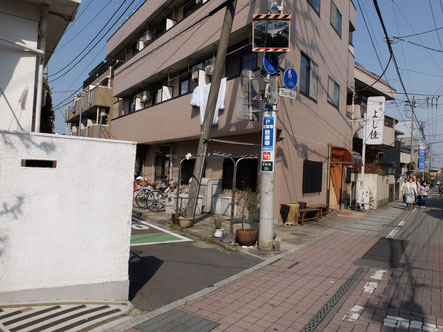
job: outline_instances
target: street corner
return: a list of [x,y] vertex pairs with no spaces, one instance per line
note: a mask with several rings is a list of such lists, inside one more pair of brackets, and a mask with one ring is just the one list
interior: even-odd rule
[[149,245],[160,244],[164,243],[187,242],[193,241],[191,239],[162,228],[146,221],[140,218],[134,216],[132,217],[131,232],[131,241],[130,243],[131,247]]

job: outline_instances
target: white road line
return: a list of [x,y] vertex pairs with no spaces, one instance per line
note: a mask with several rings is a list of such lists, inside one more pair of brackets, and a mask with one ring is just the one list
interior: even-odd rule
[[132,244],[129,246],[133,247],[138,246],[143,246],[157,244],[175,243],[184,242],[188,242],[193,240],[188,239],[190,240],[176,240],[166,241],[152,242],[148,243]]
[[397,228],[395,228],[385,237],[388,238],[392,238],[398,233],[399,229],[400,228],[395,227]]
[[[143,222],[143,224],[145,224],[151,227],[156,229],[174,236],[179,238],[185,241],[192,241],[192,239],[190,239],[181,235],[175,233],[162,228],[154,225],[144,220],[133,216],[132,219],[138,222]],[[164,243],[168,243],[166,242],[161,242]],[[176,242],[178,242],[177,240]]]

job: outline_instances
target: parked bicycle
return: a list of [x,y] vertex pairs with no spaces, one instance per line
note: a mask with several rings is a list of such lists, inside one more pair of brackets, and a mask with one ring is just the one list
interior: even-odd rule
[[161,210],[165,207],[167,198],[170,193],[173,193],[176,187],[175,187],[173,179],[169,179],[140,188],[136,192],[134,201],[136,206],[143,209],[148,209],[152,211],[157,212]]

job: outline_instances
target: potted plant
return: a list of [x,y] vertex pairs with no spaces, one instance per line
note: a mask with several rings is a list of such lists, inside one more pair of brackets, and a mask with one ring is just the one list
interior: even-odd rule
[[[254,245],[257,240],[258,232],[257,230],[252,228],[252,224],[253,220],[258,218],[259,214],[259,208],[260,196],[257,188],[255,191],[248,187],[243,190],[237,190],[236,195],[237,205],[241,212],[242,228],[236,230],[236,235],[237,241],[240,245],[249,246]],[[246,217],[248,220],[249,228],[245,228],[245,223]]]

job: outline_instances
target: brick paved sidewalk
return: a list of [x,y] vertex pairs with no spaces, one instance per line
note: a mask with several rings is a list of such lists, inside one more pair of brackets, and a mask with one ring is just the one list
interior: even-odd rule
[[337,232],[317,241],[313,245],[307,246],[295,252],[286,255],[277,261],[245,276],[207,295],[186,304],[178,309],[183,311],[220,324],[214,331],[283,331],[287,330],[300,331],[312,318],[317,312],[357,269],[352,263],[364,253],[376,242],[377,238]]
[[184,304],[149,321],[145,321],[129,331],[152,331],[153,325],[157,328],[174,317],[178,317],[173,331],[195,331],[196,326],[202,326],[201,331],[302,331],[319,311],[336,293],[340,293],[344,284],[349,284],[349,279],[361,272],[360,277],[320,324],[317,331],[389,331],[400,330],[421,331],[443,331],[442,297],[443,281],[443,229],[439,224],[442,218],[440,210],[417,211],[409,221],[412,227],[397,230],[400,245],[405,247],[397,266],[391,269],[361,267],[352,264],[379,241],[379,236],[387,236],[402,218],[395,218],[400,215],[405,218],[405,213],[395,211],[399,205],[394,205],[383,211],[378,211],[359,221],[355,225],[328,235],[302,248],[287,254],[270,264],[264,266],[196,299],[183,302]]

